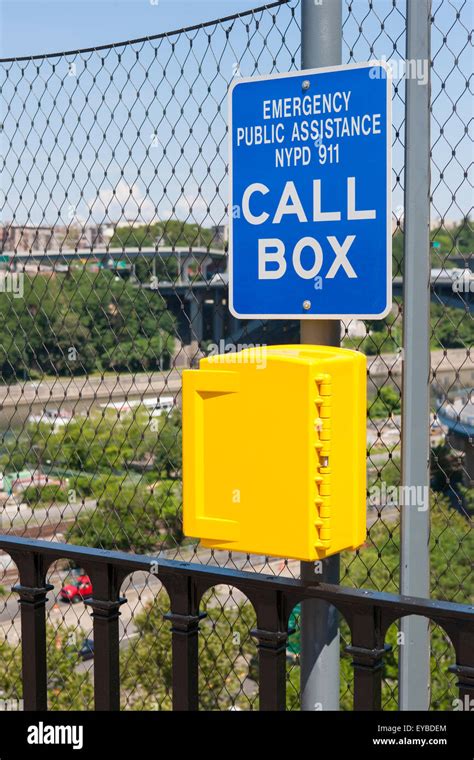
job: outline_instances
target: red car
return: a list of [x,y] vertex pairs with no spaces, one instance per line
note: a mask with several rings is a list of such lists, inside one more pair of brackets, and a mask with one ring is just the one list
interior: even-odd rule
[[64,601],[75,603],[82,601],[91,596],[93,591],[91,582],[88,575],[79,575],[63,586],[59,593],[60,598]]

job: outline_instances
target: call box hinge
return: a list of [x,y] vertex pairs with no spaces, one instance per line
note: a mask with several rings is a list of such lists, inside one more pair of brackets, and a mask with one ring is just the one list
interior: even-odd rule
[[314,398],[315,413],[314,422],[315,475],[315,515],[314,524],[316,531],[315,547],[323,549],[330,547],[331,531],[330,507],[331,485],[330,458],[331,428],[331,380],[329,375],[321,373],[315,376],[316,392]]

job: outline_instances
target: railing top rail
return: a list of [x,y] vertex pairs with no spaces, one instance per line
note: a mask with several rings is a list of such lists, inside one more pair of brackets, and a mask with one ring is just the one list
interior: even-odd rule
[[199,577],[206,581],[209,586],[226,583],[244,588],[265,588],[289,593],[302,599],[317,597],[336,603],[356,604],[365,607],[391,608],[403,615],[419,615],[440,620],[445,619],[474,622],[474,606],[433,599],[426,599],[383,592],[370,589],[356,589],[325,583],[312,583],[292,578],[205,565],[175,560],[162,559],[158,556],[129,554],[122,552],[97,549],[74,545],[13,536],[0,536],[0,549],[9,554],[22,553],[30,553],[45,556],[52,561],[60,559],[69,559],[81,564],[107,564],[127,570],[131,573],[140,570],[149,571],[153,564],[160,575],[169,573]]

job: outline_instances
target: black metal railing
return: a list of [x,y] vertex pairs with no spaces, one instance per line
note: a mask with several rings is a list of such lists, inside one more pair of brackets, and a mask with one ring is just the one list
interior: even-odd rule
[[165,615],[172,627],[173,710],[198,710],[198,646],[199,622],[207,614],[199,608],[205,592],[216,585],[229,584],[244,593],[255,609],[257,624],[252,634],[257,640],[259,660],[259,704],[261,710],[284,710],[286,685],[286,646],[290,613],[297,604],[307,599],[319,598],[334,605],[347,622],[351,633],[351,644],[345,649],[352,658],[354,673],[354,710],[381,710],[383,656],[390,648],[384,642],[389,625],[407,615],[424,616],[441,626],[450,638],[456,654],[456,662],[448,669],[457,675],[460,700],[474,698],[474,607],[442,601],[421,599],[369,590],[353,589],[325,583],[309,583],[294,579],[115,552],[9,536],[0,536],[0,548],[12,558],[19,570],[19,583],[13,588],[19,595],[21,614],[23,696],[25,710],[47,710],[46,609],[47,594],[53,587],[45,581],[49,567],[59,559],[69,559],[86,570],[92,582],[93,596],[86,601],[92,610],[94,643],[94,689],[96,710],[118,710],[120,706],[119,633],[120,605],[126,601],[120,595],[121,586],[128,575],[138,570],[153,572],[162,583],[170,598],[170,612]]

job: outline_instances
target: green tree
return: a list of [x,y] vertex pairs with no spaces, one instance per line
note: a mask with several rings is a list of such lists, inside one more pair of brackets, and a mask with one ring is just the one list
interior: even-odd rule
[[175,322],[164,301],[156,291],[149,291],[116,277],[113,272],[103,271],[93,274],[84,269],[71,271],[69,276],[24,276],[24,298],[18,299],[11,293],[0,293],[0,377],[7,382],[28,378],[36,374],[75,375],[104,370],[130,372],[167,369],[174,346]]
[[21,499],[31,507],[35,507],[53,503],[56,502],[61,502],[63,503],[67,501],[67,494],[64,488],[59,485],[50,485],[40,486],[32,485],[24,490]]
[[431,486],[434,491],[444,492],[448,490],[452,490],[462,481],[462,461],[459,455],[455,454],[450,446],[446,443],[441,443],[431,449],[430,465],[431,473]]
[[[252,605],[244,603],[224,611],[218,589],[207,594],[203,604],[208,616],[200,623],[199,651],[199,680],[200,708],[206,710],[225,710],[234,707],[245,709],[256,707],[256,701],[243,689],[252,659],[256,653],[256,645],[250,634],[256,623]],[[163,591],[134,619],[139,636],[136,642],[122,652],[121,663],[123,698],[127,705],[138,710],[171,710],[172,679],[171,656],[171,632],[169,623],[164,621],[163,616],[169,612],[169,599]]]
[[165,472],[167,478],[179,477],[181,471],[182,461],[182,434],[181,415],[178,410],[174,410],[170,415],[161,417],[154,450],[156,457],[156,464],[155,466],[159,473]]
[[463,509],[471,516],[474,512],[474,489],[471,487],[466,487],[461,485],[457,488],[461,496],[463,505]]
[[180,513],[181,498],[178,483],[163,483],[149,489],[140,484],[133,485],[124,478],[111,476],[97,498],[97,505],[93,512],[80,514],[67,534],[67,540],[73,543],[106,549],[131,551],[137,553],[147,553],[171,541],[179,543],[183,537]]
[[28,440],[7,442],[7,452],[17,452],[17,461],[22,466],[34,450],[37,460],[70,469],[97,474],[125,473],[129,470],[132,460],[151,459],[156,480],[163,475],[178,477],[181,469],[181,416],[177,410],[168,415],[164,414],[158,417],[152,417],[148,408],[141,406],[120,415],[111,410],[96,411],[86,417],[76,417],[65,426],[55,429],[41,423],[28,426]]
[[[446,498],[437,494],[432,495],[430,548],[431,564],[431,593],[434,598],[454,600],[461,603],[470,603],[474,592],[474,583],[468,559],[474,550],[474,537],[468,521],[451,508]],[[388,592],[398,593],[400,550],[399,530],[391,530],[387,539],[387,527],[376,523],[371,529],[370,540],[356,552],[343,552],[342,559],[345,572],[340,583],[346,586],[381,589]],[[457,695],[455,686],[456,678],[447,670],[455,661],[455,654],[447,635],[437,626],[431,625],[431,710],[452,710],[452,701]],[[398,627],[395,623],[389,630],[385,641],[393,648],[384,658],[382,703],[384,710],[398,710],[398,662],[400,646],[397,636]],[[345,646],[350,643],[350,632],[347,623],[341,619],[341,683],[340,700],[342,710],[353,710],[353,673],[351,659],[345,652]],[[300,671],[298,658],[287,665],[287,709],[299,709],[299,687]]]
[[[82,630],[72,627],[47,625],[47,632],[48,702],[48,710],[90,710],[93,706],[93,689],[89,673],[77,670],[80,661],[79,650],[85,636]],[[5,699],[22,700],[21,666],[21,649],[19,644],[15,646],[6,640],[0,640],[0,698]]]
[[400,393],[391,387],[389,386],[383,386],[378,392],[376,399],[368,405],[368,411],[370,419],[381,418],[385,418],[392,415],[401,413],[401,400]]
[[[467,520],[451,507],[446,497],[432,493],[431,506],[430,555],[431,559],[431,593],[434,598],[451,600],[461,603],[470,603],[474,592],[474,582],[471,568],[466,560],[474,552],[474,535]],[[346,552],[342,555],[348,573],[342,579],[342,584],[357,587],[371,587],[398,594],[400,547],[399,530],[391,530],[388,541],[386,525],[377,524],[371,527],[370,541],[355,554]],[[454,662],[454,654],[447,636],[438,628],[432,626],[431,657],[432,689],[432,709],[452,709],[454,681],[446,669]],[[396,701],[398,678],[397,667],[399,648],[396,637],[397,627],[392,625],[387,641],[393,648],[391,653],[385,658],[384,677],[386,684],[384,691],[384,709],[397,709]],[[352,682],[350,659],[344,656],[341,663],[343,669],[342,683]],[[352,709],[352,694],[342,691],[343,709]],[[342,630],[344,643],[349,643],[349,630],[344,622]]]
[[474,343],[474,316],[466,309],[448,307],[443,304],[435,304],[431,303],[431,335],[432,333],[431,346],[432,349],[447,348],[471,348]]
[[111,247],[166,247],[190,247],[221,248],[222,244],[217,238],[216,233],[211,229],[195,224],[191,224],[177,220],[168,220],[146,225],[124,225],[117,228],[111,240]]

